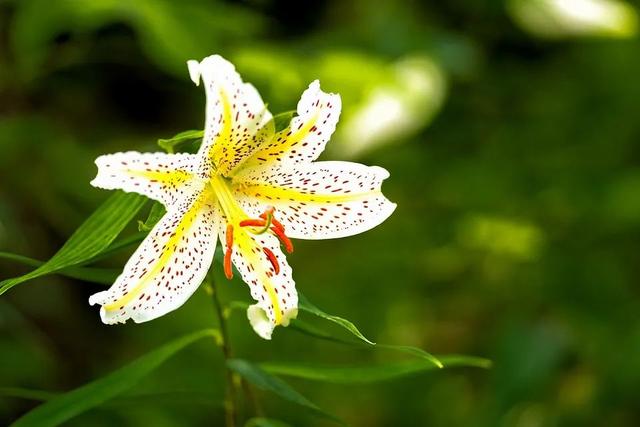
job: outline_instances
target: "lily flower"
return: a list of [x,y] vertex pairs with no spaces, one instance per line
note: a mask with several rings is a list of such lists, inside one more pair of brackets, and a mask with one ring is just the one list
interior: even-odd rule
[[126,264],[123,272],[109,289],[91,296],[88,303],[101,305],[101,320],[107,324],[150,321],[180,307],[202,283],[213,260],[217,238],[224,249],[224,272],[229,279],[233,277],[232,263],[247,284],[256,303],[248,308],[248,319],[259,336],[269,340],[275,325],[287,326],[297,314],[298,299],[291,269],[282,250],[293,252],[292,239],[327,239],[354,235],[375,227],[391,215],[396,206],[381,194],[381,182],[390,175],[386,170],[350,162],[330,161],[315,162],[335,129],[341,110],[340,95],[322,92],[318,80],[311,83],[298,103],[297,114],[286,129],[276,132],[272,115],[252,84],[244,83],[232,64],[218,55],[212,55],[199,62],[192,60],[187,62],[190,75],[196,86],[202,81],[206,92],[206,117],[203,140],[197,154],[175,154],[127,152],[97,157],[98,174],[91,184],[96,187],[138,193],[160,202],[166,207],[166,214],[153,228]]

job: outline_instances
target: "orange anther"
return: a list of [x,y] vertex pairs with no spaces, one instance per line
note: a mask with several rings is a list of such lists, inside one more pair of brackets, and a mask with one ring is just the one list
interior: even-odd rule
[[231,248],[233,244],[233,226],[232,224],[228,224],[227,226],[226,233],[226,245],[227,249]]
[[269,248],[263,247],[263,250],[274,269],[275,273],[275,274],[279,274],[280,270],[280,267],[277,259],[275,255]]
[[292,253],[294,250],[293,245],[291,241],[285,234],[283,229],[276,226],[273,226],[271,229],[274,233],[284,245],[286,250],[288,253]]
[[240,221],[239,225],[242,227],[252,226],[257,227],[263,227],[266,225],[266,221],[263,219],[245,219],[247,220]]
[[230,281],[233,277],[232,263],[231,260],[233,248],[233,226],[228,223],[226,233],[226,249],[224,257],[224,263],[223,263],[225,275]]

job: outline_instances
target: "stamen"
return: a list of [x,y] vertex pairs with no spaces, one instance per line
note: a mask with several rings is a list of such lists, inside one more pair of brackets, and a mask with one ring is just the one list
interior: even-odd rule
[[274,269],[275,273],[275,274],[279,274],[280,270],[280,267],[277,259],[275,255],[269,248],[263,247],[263,250]]
[[294,250],[293,245],[291,241],[285,234],[283,229],[276,226],[274,226],[270,228],[273,232],[279,239],[284,245],[286,250],[288,253],[292,253]]
[[247,220],[240,221],[239,225],[242,227],[252,226],[253,227],[264,227],[266,223],[266,221],[262,219],[245,219]]
[[225,275],[230,281],[233,277],[233,274],[231,258],[233,249],[233,225],[229,224],[228,223],[226,233],[226,251],[224,257],[224,269]]
[[239,226],[244,227],[262,227],[262,229],[258,231],[252,231],[253,234],[262,234],[270,230],[274,233],[285,247],[285,248],[288,253],[292,253],[294,249],[291,241],[285,234],[284,226],[274,218],[275,207],[268,207],[264,213],[260,214],[259,219],[246,219],[239,222]]

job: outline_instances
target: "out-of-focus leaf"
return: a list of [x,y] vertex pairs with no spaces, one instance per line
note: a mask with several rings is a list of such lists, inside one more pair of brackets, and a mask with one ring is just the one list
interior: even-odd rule
[[0,396],[4,397],[8,397],[28,400],[43,401],[47,401],[52,399],[58,396],[58,393],[40,390],[35,390],[17,387],[0,387]]
[[[288,376],[318,381],[341,384],[356,384],[369,383],[388,380],[438,369],[437,365],[430,361],[422,360],[418,361],[412,361],[388,363],[371,366],[322,366],[307,364],[272,362],[263,363],[259,366],[265,371],[275,375]],[[440,356],[439,359],[445,367],[462,366],[480,367],[485,368],[491,364],[485,359],[462,356]]]
[[188,130],[179,133],[172,137],[168,139],[158,139],[158,145],[163,149],[169,153],[174,153],[178,147],[184,143],[194,141],[202,138],[204,134],[204,130]]
[[[166,392],[160,392],[125,395],[114,398],[99,405],[101,407],[117,407],[134,406],[142,404],[166,404],[210,406],[221,406],[220,402],[213,401],[211,397],[211,393],[192,391],[168,391]],[[0,397],[46,402],[58,397],[64,393],[30,389],[15,387],[0,387]]]
[[156,201],[152,206],[146,221],[143,222],[139,220],[138,223],[138,230],[142,232],[146,232],[150,231],[153,227],[162,217],[166,212],[165,207],[160,203]]
[[492,367],[492,361],[488,359],[472,356],[460,355],[455,354],[451,355],[438,356],[439,359],[443,364],[445,368],[454,367],[474,367],[479,368],[488,369]]
[[295,110],[291,110],[286,112],[280,113],[274,116],[273,119],[275,128],[275,132],[278,132],[287,128],[290,124],[291,120],[296,112]]
[[[106,268],[67,267],[57,272],[67,277],[94,283],[107,284],[113,283],[119,274],[119,270]],[[34,267],[39,267],[45,263],[35,259],[20,255],[3,252],[0,252],[0,258],[19,262],[20,263]]]
[[273,419],[269,418],[264,418],[261,417],[257,418],[251,418],[245,423],[245,427],[290,427],[290,425],[278,420]]
[[342,327],[361,340],[372,345],[376,344],[364,336],[352,322],[338,316],[331,315],[321,310],[310,302],[303,294],[299,293],[299,309],[330,321]]
[[35,270],[25,275],[0,282],[0,295],[15,286],[28,280],[59,271],[67,267],[74,266],[86,261],[99,254],[108,247],[122,230],[138,212],[146,201],[145,197],[131,193],[124,193],[119,191],[113,194],[83,223],[63,246],[51,259]]
[[282,380],[266,372],[259,367],[245,360],[239,359],[231,359],[226,362],[228,367],[254,385],[264,390],[270,391],[286,400],[304,407],[315,414],[332,420],[341,423],[339,419],[323,410],[303,396]]
[[152,351],[129,364],[105,376],[69,392],[56,397],[37,407],[13,423],[11,427],[51,427],[59,425],[80,414],[99,405],[131,388],[143,378],[151,373],[169,358],[192,343],[205,337],[215,337],[219,335],[219,331],[212,329],[206,329],[181,337]]
[[[224,2],[208,2],[192,1],[176,2],[168,0],[138,0],[134,2],[123,2],[119,0],[96,0],[89,2],[78,0],[68,0],[53,2],[45,0],[23,0],[16,3],[16,13],[12,27],[11,42],[22,75],[26,78],[32,78],[40,73],[49,71],[53,67],[43,65],[51,55],[56,66],[68,59],[63,55],[54,56],[49,46],[58,34],[70,34],[73,41],[77,35],[95,31],[112,23],[124,23],[135,31],[142,49],[161,69],[178,76],[187,78],[185,61],[189,59],[200,59],[211,53],[211,46],[224,46],[232,42],[239,42],[260,33],[264,27],[262,17],[245,7]],[[48,10],[45,15],[41,10]]]

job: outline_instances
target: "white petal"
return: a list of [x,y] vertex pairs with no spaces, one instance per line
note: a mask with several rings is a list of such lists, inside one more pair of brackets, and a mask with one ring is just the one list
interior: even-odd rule
[[186,201],[168,212],[156,225],[127,262],[123,272],[109,290],[92,295],[89,300],[90,305],[98,304],[102,305],[100,313],[103,322],[109,324],[122,323],[131,318],[137,323],[154,319],[180,307],[195,291],[204,279],[212,261],[215,249],[218,218],[205,192]]
[[[292,277],[292,270],[280,248],[280,241],[274,236],[268,233],[257,235],[251,234],[246,228],[234,227],[234,241],[232,261],[244,281],[249,285],[252,298],[258,302],[247,311],[250,323],[258,335],[266,339],[270,339],[272,330],[279,325],[288,326],[290,319],[297,317],[297,309],[298,299],[294,281]],[[276,273],[263,248],[270,249],[276,258],[280,269],[278,273]],[[224,246],[226,240],[226,225],[221,224],[220,233],[220,240]]]
[[191,62],[189,68],[192,78],[199,77],[204,83],[207,98],[205,132],[199,153],[203,162],[203,168],[208,169],[212,162],[217,172],[227,176],[256,149],[265,141],[273,137],[273,127],[272,116],[255,88],[250,84],[244,83],[232,64],[217,54],[206,58],[198,64]]
[[334,161],[327,161],[293,167],[271,168],[267,166],[249,171],[234,178],[234,192],[243,209],[251,216],[258,216],[268,206],[276,207],[275,218],[284,225],[286,233],[289,237],[303,239],[324,239],[344,237],[364,232],[378,225],[388,218],[396,207],[381,192],[382,181],[390,175],[385,169],[378,167],[368,167],[357,163]]
[[289,127],[275,135],[271,142],[264,145],[248,159],[243,167],[250,168],[268,164],[274,166],[313,162],[321,154],[334,131],[341,112],[341,97],[337,94],[329,94],[322,91],[318,80],[310,84],[308,89],[304,92],[297,106],[297,116],[292,119]]
[[98,168],[98,174],[90,184],[96,187],[106,189],[121,189],[128,192],[135,192],[147,196],[168,206],[176,203],[180,200],[190,196],[202,186],[193,179],[197,165],[197,159],[196,155],[186,154],[143,153],[132,151],[128,152],[99,156],[95,162]]

